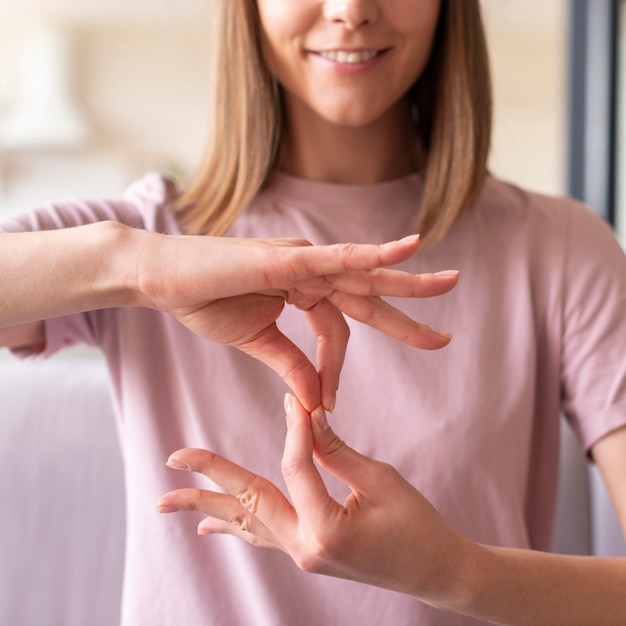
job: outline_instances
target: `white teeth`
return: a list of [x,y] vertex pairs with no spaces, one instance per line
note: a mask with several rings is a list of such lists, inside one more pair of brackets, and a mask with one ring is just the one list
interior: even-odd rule
[[319,51],[320,56],[335,62],[349,64],[353,64],[365,62],[370,60],[380,53],[377,51],[353,51],[334,50],[330,51]]

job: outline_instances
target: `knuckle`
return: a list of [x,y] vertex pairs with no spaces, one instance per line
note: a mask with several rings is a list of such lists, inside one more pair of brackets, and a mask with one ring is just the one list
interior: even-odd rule
[[382,484],[386,486],[386,489],[390,489],[393,485],[397,484],[398,479],[401,479],[401,476],[397,469],[389,463],[377,461],[374,467]]
[[378,328],[380,324],[381,310],[381,305],[383,302],[381,298],[377,296],[369,296],[369,306],[363,318],[363,323],[370,326],[374,328]]
[[251,532],[251,525],[252,527],[251,521],[249,517],[244,515],[235,515],[230,521],[231,524],[243,532]]
[[299,375],[308,375],[313,369],[312,363],[305,358],[301,358],[296,361],[291,363],[288,367],[278,370],[279,375],[288,383],[298,378]]
[[281,462],[281,471],[284,478],[288,481],[298,475],[302,468],[303,464],[299,459],[291,455],[285,455]]
[[296,561],[298,567],[303,571],[309,573],[323,573],[328,564],[336,560],[337,551],[336,546],[336,542],[326,533],[321,534],[316,534],[307,541],[307,549],[298,555]]
[[378,461],[378,466],[383,476],[386,476],[390,478],[396,478],[399,474],[398,470],[394,466],[389,463],[381,461]]
[[307,554],[299,557],[296,561],[296,565],[304,572],[313,574],[322,573],[321,568],[321,563],[317,559],[316,555],[312,554]]
[[259,497],[258,493],[254,490],[246,489],[245,491],[238,495],[237,499],[244,508],[252,514],[256,514],[258,509]]
[[347,446],[343,440],[335,434],[333,434],[329,441],[326,443],[324,452],[326,457],[331,457],[339,454],[347,448]]
[[215,453],[207,450],[203,450],[202,458],[201,471],[204,474],[208,476],[211,472],[211,470],[217,457]]
[[381,268],[375,268],[368,271],[370,281],[369,284],[369,293],[370,297],[375,298],[382,301],[379,284],[381,282],[380,279],[384,279],[384,274],[385,270]]
[[195,510],[202,511],[203,509],[204,497],[205,491],[199,488],[188,487],[190,488],[185,488],[179,492],[179,500],[176,504],[185,510]]
[[351,256],[354,252],[356,248],[356,244],[351,242],[347,243],[342,243],[336,244],[340,257],[344,259],[344,261]]
[[261,498],[261,484],[260,479],[257,475],[249,484],[244,487],[244,489],[235,496],[241,505],[251,514],[256,515]]

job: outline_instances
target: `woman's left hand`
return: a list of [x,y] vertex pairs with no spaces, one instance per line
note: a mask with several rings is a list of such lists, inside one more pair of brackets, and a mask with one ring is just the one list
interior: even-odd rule
[[[293,505],[274,484],[213,453],[198,449],[184,449],[173,453],[168,461],[169,467],[202,472],[231,495],[196,489],[181,489],[164,494],[157,505],[160,512],[198,511],[208,515],[197,527],[200,534],[225,533],[239,537],[256,546],[280,549],[290,555],[298,567],[305,571],[350,579],[414,595],[433,605],[447,605],[451,597],[459,593],[465,567],[475,545],[450,527],[422,495],[391,466],[361,455],[342,442],[325,423],[319,423],[308,414],[296,398],[288,394],[285,401],[288,429],[281,468]],[[331,499],[313,458],[326,470],[350,486],[351,492],[343,504]]]

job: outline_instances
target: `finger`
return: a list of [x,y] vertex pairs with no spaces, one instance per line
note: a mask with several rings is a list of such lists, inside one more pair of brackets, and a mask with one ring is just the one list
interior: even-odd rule
[[284,547],[279,544],[275,544],[260,537],[250,532],[244,531],[229,523],[219,519],[208,517],[199,523],[197,531],[199,535],[220,534],[227,534],[239,538],[256,547],[278,549],[285,551]]
[[344,360],[350,333],[348,325],[340,311],[326,299],[323,299],[305,312],[305,316],[312,331],[317,338],[317,369],[319,376],[321,388],[321,399],[323,407],[331,413],[335,406],[336,392],[339,386],[339,379]]
[[297,517],[293,508],[282,492],[271,482],[220,456],[202,449],[187,448],[174,452],[168,460],[168,465],[175,468],[186,467],[193,471],[202,473],[234,497],[244,509],[267,527],[279,540],[281,544],[295,532]]
[[385,269],[376,269],[366,272],[350,272],[328,276],[326,278],[326,282],[332,289],[355,295],[367,295],[414,298],[439,296],[447,293],[455,287],[458,282],[459,272],[455,270],[448,270],[436,273],[412,274],[404,271]]
[[[267,543],[275,544],[277,548],[281,544],[262,522],[241,505],[237,499],[230,495],[194,488],[184,488],[169,492],[161,497],[157,505],[159,512],[188,511],[197,511],[221,521],[230,528],[229,532],[238,536],[245,532]],[[203,526],[201,521],[200,526],[206,529],[208,522]]]
[[322,401],[320,383],[320,377],[315,367],[301,350],[279,330],[275,323],[266,328],[258,335],[254,339],[238,345],[236,347],[267,365],[281,376],[286,383],[302,402],[309,411],[313,411]]
[[377,485],[380,472],[381,463],[370,458],[356,451],[350,447],[338,437],[323,419],[312,419],[312,429],[314,448],[314,458],[321,467],[356,492],[365,497],[370,496],[370,486]]
[[311,418],[296,397],[286,394],[285,401],[288,429],[282,463],[282,470],[286,485],[299,519],[305,528],[314,529],[321,528],[332,523],[333,519],[344,516],[344,508],[331,498],[320,474],[313,461],[313,435],[311,425]]
[[269,287],[281,289],[285,287],[285,281],[293,286],[308,277],[330,275],[347,271],[362,270],[369,270],[380,267],[395,265],[407,259],[416,251],[419,244],[419,235],[411,235],[400,240],[381,244],[363,244],[343,243],[323,246],[283,247],[274,249],[281,259],[274,272],[268,273]]
[[413,347],[430,350],[442,348],[450,342],[452,335],[446,331],[435,329],[415,321],[399,310],[378,297],[354,296],[340,292],[334,292],[327,297],[338,309],[353,319],[366,324],[380,331]]

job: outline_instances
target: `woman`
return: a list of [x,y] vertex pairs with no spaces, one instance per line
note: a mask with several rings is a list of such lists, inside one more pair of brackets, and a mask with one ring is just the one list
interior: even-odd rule
[[[624,399],[616,391],[624,377],[624,257],[604,227],[572,203],[534,196],[484,177],[489,130],[488,76],[477,4],[472,2],[302,2],[258,0],[261,50],[247,50],[265,77],[268,121],[258,128],[277,130],[258,140],[269,147],[257,153],[276,160],[258,166],[261,181],[271,166],[303,179],[366,185],[421,171],[424,177],[415,183],[415,209],[420,195],[420,231],[431,246],[414,260],[415,268],[444,263],[461,269],[461,284],[447,299],[432,302],[433,318],[456,332],[454,343],[437,355],[377,352],[376,363],[367,358],[366,338],[353,336],[352,349],[362,351],[344,372],[336,425],[360,449],[397,465],[437,506],[445,521],[415,488],[390,467],[355,453],[337,438],[320,415],[309,421],[299,401],[287,396],[288,433],[283,460],[284,479],[294,506],[270,483],[214,454],[186,449],[170,456],[170,467],[202,472],[235,497],[203,491],[180,490],[160,499],[161,510],[194,509],[208,515],[199,525],[199,533],[230,533],[256,545],[284,550],[303,570],[351,579],[413,595],[435,606],[503,624],[621,624],[626,618],[626,563],[621,559],[571,558],[518,548],[549,549],[554,504],[558,412],[565,409],[587,450],[603,471],[620,516],[626,524]],[[374,217],[353,188],[282,180],[293,202],[319,193],[317,210],[330,198],[350,212],[350,217],[306,216],[324,222],[331,239],[336,231],[366,240],[402,230],[412,212],[382,201]],[[301,623],[352,623],[338,608],[350,604],[355,623],[463,624],[476,622],[412,607],[404,614],[389,597],[363,593],[358,603],[337,599],[333,611]],[[219,27],[230,40],[256,42],[258,38],[224,27],[245,24],[256,34],[253,3],[233,3]],[[188,193],[190,206],[209,205],[217,162],[210,152],[200,182]],[[311,457],[351,490],[343,506],[329,496]],[[206,225],[221,228],[216,218]]]
[[[555,485],[558,414],[563,406],[621,503],[620,465],[624,447],[623,385],[625,262],[607,226],[575,202],[537,197],[485,176],[489,122],[488,74],[477,2],[339,0],[230,0],[220,3],[218,72],[212,144],[196,183],[183,195],[155,176],[140,183],[123,202],[67,205],[25,216],[4,230],[35,230],[96,222],[76,229],[4,236],[15,251],[4,264],[32,261],[32,244],[45,261],[11,297],[5,342],[17,347],[46,342],[46,353],[78,340],[102,346],[112,370],[127,474],[129,516],[123,616],[124,624],[475,624],[491,618],[504,623],[603,623],[622,610],[623,563],[617,560],[565,559],[526,550],[549,547]],[[209,449],[176,452],[169,464],[203,471],[235,497],[203,490],[207,483],[193,477],[194,490],[175,491],[162,498],[159,509],[197,508],[210,516],[199,524],[201,532],[227,531],[291,553],[302,568],[366,582],[371,586],[299,572],[279,550],[254,550],[242,542],[195,536],[192,515],[152,516],[149,502],[164,490],[190,486],[190,477],[158,465],[173,450],[191,445]],[[257,356],[280,373],[298,396],[287,401],[289,429],[283,470],[298,514],[259,474],[280,485],[282,381],[248,355]],[[353,248],[354,260],[341,264],[342,249],[290,247],[245,239],[301,237],[316,244],[401,242],[382,248]],[[369,294],[400,296],[444,294],[458,281],[455,271],[410,278],[442,267],[461,268],[462,280],[448,296],[426,300],[394,300],[394,310]],[[334,408],[346,336],[338,310],[408,342],[393,341],[354,323]],[[319,406],[335,410],[335,429],[365,454],[394,465],[419,492],[386,465],[362,457],[338,443]],[[314,450],[321,465],[332,472],[328,491],[337,499],[353,488],[344,509],[329,498],[310,460]],[[443,350],[425,353],[412,347],[441,348],[450,337],[410,322],[415,318],[455,332],[455,340]],[[285,297],[305,311],[317,342],[291,307],[274,327]],[[52,278],[76,275],[76,288],[62,294]],[[76,266],[67,246],[99,261]],[[419,228],[424,248],[414,256],[415,239],[402,240]],[[386,273],[377,268],[395,263],[409,274]],[[187,234],[229,234],[225,239],[177,236]],[[317,343],[319,382],[311,364]],[[224,457],[246,464],[251,474],[230,464]]]

